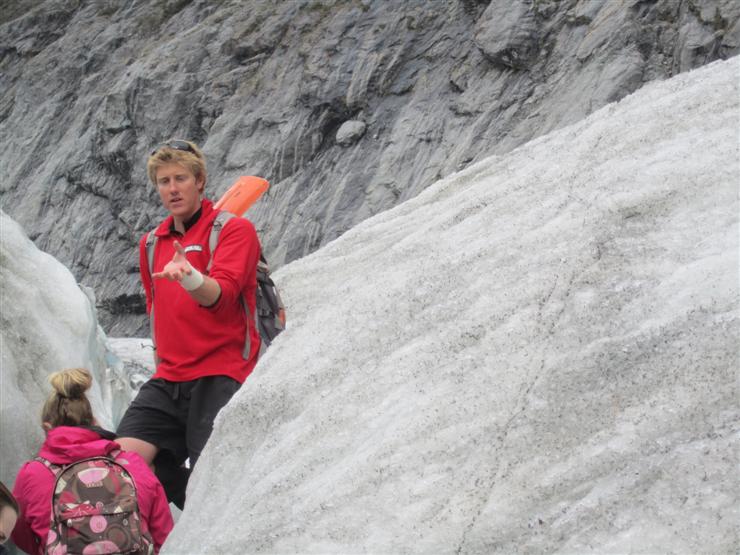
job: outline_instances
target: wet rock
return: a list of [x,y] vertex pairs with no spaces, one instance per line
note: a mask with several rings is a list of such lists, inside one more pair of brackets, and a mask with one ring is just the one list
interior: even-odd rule
[[539,28],[536,19],[532,0],[518,0],[516,1],[495,1],[490,4],[477,24],[474,39],[476,45],[491,62],[506,67],[516,69],[528,69],[538,52],[539,42]]
[[337,144],[344,146],[348,146],[358,141],[364,134],[366,130],[366,124],[362,121],[352,120],[343,123],[337,132],[336,139]]

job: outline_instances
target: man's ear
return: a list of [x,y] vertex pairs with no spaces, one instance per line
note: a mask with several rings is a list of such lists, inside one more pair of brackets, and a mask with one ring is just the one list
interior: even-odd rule
[[204,194],[205,180],[202,176],[201,176],[197,178],[196,183],[199,192],[202,196]]

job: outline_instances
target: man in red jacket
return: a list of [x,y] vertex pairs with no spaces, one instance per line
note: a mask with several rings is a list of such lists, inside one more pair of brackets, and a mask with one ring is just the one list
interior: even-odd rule
[[203,194],[206,181],[206,165],[202,151],[191,142],[172,140],[155,149],[148,159],[147,171],[169,216],[153,231],[156,238],[152,268],[148,268],[147,235],[140,241],[140,270],[150,316],[155,350],[156,372],[142,388],[124,416],[117,431],[122,448],[138,452],[148,463],[153,463],[171,501],[182,507],[187,473],[181,466],[189,457],[190,467],[194,466],[211,432],[214,418],[246,379],[256,365],[261,339],[248,314],[254,314],[256,301],[256,270],[260,254],[260,245],[253,225],[245,218],[233,218],[224,225],[214,252],[210,252],[209,235],[218,212]]

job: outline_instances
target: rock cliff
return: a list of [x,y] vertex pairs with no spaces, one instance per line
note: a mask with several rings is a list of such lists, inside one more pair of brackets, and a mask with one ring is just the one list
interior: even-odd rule
[[144,300],[138,283],[136,245],[139,236],[164,215],[143,171],[147,154],[159,141],[171,137],[190,138],[203,145],[210,164],[209,194],[219,196],[239,174],[263,175],[273,184],[268,194],[250,213],[262,237],[266,253],[275,266],[306,255],[366,218],[417,194],[433,182],[491,153],[504,153],[530,139],[571,123],[653,81],[740,52],[740,4],[733,0],[490,0],[412,0],[396,2],[365,0],[241,1],[169,0],[161,2],[53,0],[39,1],[1,1],[0,7],[0,191],[2,208],[27,229],[38,247],[54,255],[96,292],[101,322],[110,335],[145,335]]

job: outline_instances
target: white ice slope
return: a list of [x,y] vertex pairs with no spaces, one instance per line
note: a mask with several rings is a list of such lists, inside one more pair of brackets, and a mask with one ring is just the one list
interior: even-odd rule
[[105,334],[98,325],[91,293],[86,293],[79,287],[70,271],[52,256],[39,250],[28,238],[23,229],[6,214],[0,210],[0,480],[11,486],[22,463],[35,455],[43,440],[40,417],[43,402],[51,390],[47,377],[53,372],[68,367],[86,367],[94,374],[94,385],[89,394],[94,412],[101,425],[112,428],[113,422],[121,413],[129,399],[130,391],[125,381],[112,369],[116,362],[107,351]]
[[291,323],[231,403],[219,415],[212,438],[195,470],[185,511],[165,547],[164,553],[726,553],[739,551],[737,451],[740,416],[737,403],[738,334],[738,154],[740,61],[736,58],[653,84],[575,124],[441,181],[416,198],[367,221],[312,256],[284,267],[276,277],[284,289]]

